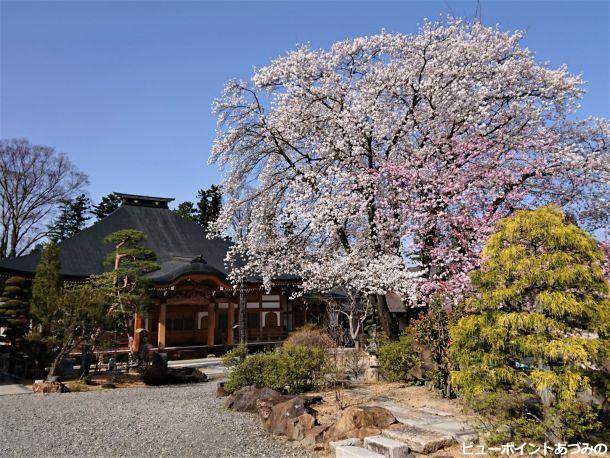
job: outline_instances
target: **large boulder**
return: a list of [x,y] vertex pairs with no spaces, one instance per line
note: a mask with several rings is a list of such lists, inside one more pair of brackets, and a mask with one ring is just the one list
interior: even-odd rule
[[224,404],[225,408],[237,411],[256,413],[258,411],[257,406],[257,401],[263,398],[274,404],[285,398],[278,392],[268,387],[259,388],[252,386],[247,386],[235,392],[226,399]]
[[35,382],[32,388],[33,392],[38,393],[66,393],[70,391],[64,384],[58,381],[42,381],[40,380]]
[[315,449],[325,448],[324,447],[328,438],[328,432],[330,431],[331,425],[327,424],[328,425],[317,425],[310,429],[305,435],[301,443],[304,447],[312,447]]
[[288,440],[299,441],[304,446],[316,449],[323,448],[327,438],[327,434],[331,425],[318,425],[315,416],[315,412],[309,408],[310,404],[320,401],[318,396],[285,396],[278,402],[278,398],[258,399],[257,404],[260,419],[264,428],[273,434],[286,436]]
[[351,438],[363,438],[369,436],[381,434],[381,430],[396,422],[396,419],[389,410],[381,407],[357,406],[351,406],[340,413],[337,421],[329,435],[330,440],[335,441]]
[[314,416],[308,413],[300,414],[296,419],[292,419],[286,422],[286,437],[290,440],[298,441],[303,440],[308,433],[313,429],[316,424],[316,420]]
[[178,368],[169,370],[170,379],[171,383],[180,384],[196,383],[207,382],[208,378],[206,374],[202,371],[196,368]]
[[[280,402],[273,398],[264,398],[260,399],[256,402],[258,413],[264,428],[271,433],[278,435],[288,435],[289,430],[292,435],[299,435],[295,430],[295,423],[300,422],[299,417],[308,413],[306,406],[306,401],[300,397],[296,396],[287,400]],[[307,417],[303,417],[303,426],[311,420]]]

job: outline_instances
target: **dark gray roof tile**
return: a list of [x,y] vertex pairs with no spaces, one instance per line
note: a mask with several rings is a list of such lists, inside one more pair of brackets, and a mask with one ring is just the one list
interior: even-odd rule
[[[208,239],[202,227],[195,223],[184,219],[167,209],[132,205],[123,205],[111,214],[72,237],[60,243],[61,274],[65,276],[84,277],[110,270],[110,266],[104,265],[104,260],[113,247],[104,243],[104,237],[120,229],[137,229],[147,234],[146,246],[156,252],[157,260],[162,269],[150,275],[158,281],[167,281],[174,274],[184,273],[188,271],[203,271],[212,272],[222,277],[226,276],[227,270],[224,263],[224,259],[232,242],[218,238]],[[30,274],[35,271],[40,254],[37,250],[27,255],[11,259],[0,260],[0,270]],[[190,263],[197,256],[202,256],[205,263]]]

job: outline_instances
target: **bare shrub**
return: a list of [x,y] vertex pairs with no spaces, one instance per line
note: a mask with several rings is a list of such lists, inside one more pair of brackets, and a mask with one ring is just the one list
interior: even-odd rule
[[283,345],[284,347],[289,346],[296,346],[317,347],[326,350],[330,348],[335,348],[337,345],[329,333],[319,328],[312,324],[308,324],[291,333],[285,341]]
[[349,375],[355,377],[353,378],[357,380],[364,372],[367,366],[368,360],[368,355],[363,351],[356,348],[346,349],[343,354],[342,363],[345,370]]

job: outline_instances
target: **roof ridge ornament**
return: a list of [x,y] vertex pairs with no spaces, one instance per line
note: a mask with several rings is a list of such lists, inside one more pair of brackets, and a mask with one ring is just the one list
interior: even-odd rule
[[133,206],[150,207],[157,208],[161,208],[168,209],[168,203],[174,201],[174,198],[160,197],[148,196],[131,194],[116,192],[114,193],[121,198],[121,202],[122,206],[128,205]]
[[190,262],[191,264],[198,263],[207,264],[207,262],[204,258],[202,254],[199,255],[191,260]]

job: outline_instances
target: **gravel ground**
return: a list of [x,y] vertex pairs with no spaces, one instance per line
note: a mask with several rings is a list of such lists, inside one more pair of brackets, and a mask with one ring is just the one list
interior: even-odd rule
[[305,453],[278,441],[264,431],[255,415],[226,411],[222,406],[222,401],[214,396],[216,382],[199,384],[156,388],[137,388],[43,395],[8,395],[0,397],[0,457],[13,456],[25,457],[52,456],[191,456],[214,457],[266,457],[309,456]]

